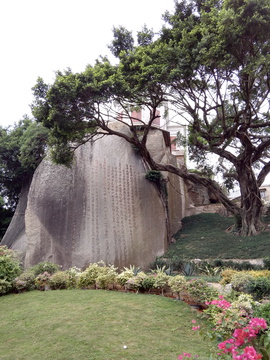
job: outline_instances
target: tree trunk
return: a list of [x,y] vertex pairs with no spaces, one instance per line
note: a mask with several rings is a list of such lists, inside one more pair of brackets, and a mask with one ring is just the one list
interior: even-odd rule
[[238,169],[240,190],[241,194],[241,223],[238,224],[238,231],[240,235],[245,236],[250,236],[255,235],[261,232],[264,228],[263,224],[261,220],[262,212],[263,205],[261,200],[259,188],[254,174],[252,169],[247,164],[243,165]]

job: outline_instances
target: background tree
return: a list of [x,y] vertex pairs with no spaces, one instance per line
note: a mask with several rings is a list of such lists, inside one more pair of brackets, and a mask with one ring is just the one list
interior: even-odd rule
[[[252,235],[262,230],[261,216],[262,204],[260,197],[259,188],[270,168],[268,153],[270,143],[269,130],[269,88],[270,6],[267,0],[196,0],[176,2],[174,14],[166,13],[164,17],[168,25],[163,28],[160,37],[156,41],[134,47],[131,39],[127,40],[128,46],[119,50],[119,33],[114,33],[115,37],[110,49],[119,57],[119,63],[113,66],[105,57],[79,74],[74,74],[69,70],[63,73],[58,72],[53,85],[47,85],[40,79],[34,88],[35,100],[33,107],[33,113],[36,119],[51,129],[53,135],[51,143],[55,154],[62,154],[55,161],[71,163],[73,149],[98,134],[121,136],[136,147],[149,169],[169,171],[191,181],[208,187],[225,207],[237,218],[237,230],[243,235]],[[215,181],[187,171],[185,167],[177,168],[169,164],[165,165],[157,164],[150,155],[147,148],[147,138],[151,125],[158,115],[157,108],[168,101],[189,125],[189,145],[191,153],[195,160],[205,165],[209,154],[216,154],[220,160],[220,170],[224,170],[224,176],[239,182],[241,193],[241,206],[237,205],[226,197],[220,187]],[[133,119],[130,114],[134,107],[144,107],[148,113],[148,119],[146,123],[138,119]],[[130,130],[130,135],[112,130],[108,124],[112,119],[126,124]],[[134,124],[134,120],[141,121],[140,131]]]
[[0,226],[2,236],[11,219],[11,214],[13,214],[17,204],[22,186],[31,180],[34,171],[44,156],[46,148],[46,144],[48,136],[48,130],[41,125],[26,117],[13,127],[5,128],[0,128]]

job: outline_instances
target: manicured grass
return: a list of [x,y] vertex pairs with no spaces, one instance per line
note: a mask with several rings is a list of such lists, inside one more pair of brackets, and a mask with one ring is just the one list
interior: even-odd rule
[[268,231],[256,236],[247,237],[239,236],[224,231],[234,224],[234,219],[231,217],[223,217],[217,214],[209,214],[203,213],[187,217],[182,220],[182,229],[174,236],[177,241],[171,245],[164,257],[169,258],[177,258],[192,259],[196,258],[203,259],[251,259],[262,258],[270,256],[270,232]]
[[[40,359],[53,360],[149,360],[176,360],[179,354],[184,351],[200,355],[199,359],[209,359],[209,343],[201,338],[199,334],[191,330],[191,320],[197,316],[185,303],[169,298],[159,296],[96,290],[63,290],[43,292],[35,291],[21,294],[4,296],[0,298],[0,360],[36,360]],[[122,347],[126,345],[126,350]]]

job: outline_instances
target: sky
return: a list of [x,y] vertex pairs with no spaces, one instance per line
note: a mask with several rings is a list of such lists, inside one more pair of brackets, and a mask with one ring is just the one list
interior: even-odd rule
[[30,104],[33,100],[31,88],[35,85],[38,77],[43,78],[46,83],[54,83],[55,71],[70,68],[74,72],[82,72],[88,64],[93,64],[100,55],[111,55],[108,46],[112,39],[112,27],[122,25],[136,34],[145,24],[156,32],[160,29],[163,23],[161,17],[166,10],[173,11],[174,7],[174,0],[88,0],[2,0],[0,6],[0,69],[1,73],[0,92],[0,126],[6,127],[15,123],[22,119],[25,114],[31,116]]

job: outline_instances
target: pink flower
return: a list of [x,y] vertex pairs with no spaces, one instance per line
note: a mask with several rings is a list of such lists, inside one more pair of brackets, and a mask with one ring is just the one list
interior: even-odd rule
[[192,330],[195,331],[200,329],[200,326],[196,326],[192,327]]
[[183,359],[183,355],[179,355],[178,358],[178,360],[182,360]]
[[196,320],[194,319],[193,318],[191,322],[194,324],[196,324]]
[[184,352],[183,355],[189,358],[191,357],[191,354],[189,353]]

